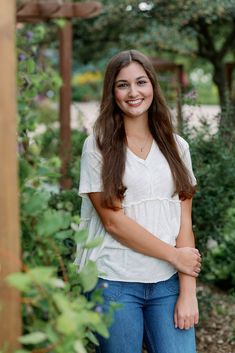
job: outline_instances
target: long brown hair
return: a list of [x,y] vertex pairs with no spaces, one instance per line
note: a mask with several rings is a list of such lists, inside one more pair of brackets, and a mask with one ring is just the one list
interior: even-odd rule
[[106,206],[115,209],[114,202],[116,199],[123,200],[126,188],[123,184],[123,177],[125,169],[126,149],[126,137],[122,112],[117,105],[114,96],[114,85],[116,77],[122,68],[126,67],[133,61],[139,63],[143,67],[151,82],[153,89],[153,100],[148,112],[148,122],[150,131],[159,148],[169,163],[175,185],[175,193],[179,194],[179,198],[183,200],[192,198],[195,191],[188,172],[180,157],[173,132],[172,119],[159,85],[157,81],[155,71],[149,59],[141,53],[135,50],[121,51],[111,59],[107,66],[104,78],[103,93],[100,108],[100,113],[94,127],[94,132],[97,144],[103,157],[102,178],[104,194],[104,202]]

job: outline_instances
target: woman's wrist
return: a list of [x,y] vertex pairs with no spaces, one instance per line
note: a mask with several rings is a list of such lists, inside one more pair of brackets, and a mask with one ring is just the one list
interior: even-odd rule
[[184,273],[179,273],[180,289],[180,294],[195,295],[196,295],[196,278],[188,275],[182,274]]
[[198,250],[194,248],[188,247],[177,248],[169,246],[167,252],[167,249],[165,254],[164,252],[164,257],[163,259],[167,261],[173,265],[178,271],[190,276],[197,277],[200,271],[201,263],[201,258],[200,254]]
[[173,246],[169,245],[169,249],[170,250],[166,251],[165,255],[165,259],[163,260],[165,260],[171,264],[171,265],[175,266],[177,257],[178,255],[177,249]]

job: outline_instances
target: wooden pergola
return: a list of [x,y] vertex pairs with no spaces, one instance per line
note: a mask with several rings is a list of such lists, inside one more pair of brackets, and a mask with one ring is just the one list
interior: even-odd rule
[[1,324],[0,337],[0,349],[5,346],[9,353],[19,346],[18,338],[21,334],[21,304],[20,295],[18,291],[8,286],[5,279],[8,274],[21,271],[20,250],[19,207],[17,154],[16,83],[16,64],[15,33],[16,21],[33,23],[58,18],[64,18],[68,20],[66,24],[59,32],[60,48],[60,71],[63,82],[60,94],[60,155],[62,162],[62,175],[61,186],[65,188],[71,186],[66,174],[67,166],[69,162],[71,146],[70,116],[71,94],[70,84],[72,49],[72,29],[71,18],[90,18],[99,14],[101,10],[101,4],[95,1],[80,3],[70,3],[53,0],[49,1],[35,0],[23,1],[22,5],[16,9],[15,1],[0,0],[0,44],[1,48],[0,73],[2,88],[0,98],[0,163],[1,167],[0,178],[0,272],[1,276],[0,289],[0,320]]
[[71,96],[71,69],[72,47],[72,28],[71,19],[76,18],[90,18],[99,14],[101,10],[101,6],[100,3],[94,1],[77,3],[68,2],[64,3],[58,0],[53,0],[46,2],[42,0],[32,0],[25,3],[25,1],[17,10],[17,22],[35,23],[58,18],[63,18],[68,20],[65,26],[59,30],[59,46],[60,68],[60,74],[63,81],[63,85],[60,91],[60,108],[59,112],[60,128],[60,156],[62,164],[61,171],[61,188],[71,188],[71,182],[67,175],[68,165],[70,161],[71,151],[71,139],[70,118]]
[[178,64],[164,60],[158,58],[150,57],[151,61],[156,71],[160,73],[161,72],[171,72],[175,77],[176,84],[177,98],[177,107],[176,105],[177,113],[177,125],[179,129],[182,124],[182,105],[181,100],[183,81],[183,66],[182,64]]

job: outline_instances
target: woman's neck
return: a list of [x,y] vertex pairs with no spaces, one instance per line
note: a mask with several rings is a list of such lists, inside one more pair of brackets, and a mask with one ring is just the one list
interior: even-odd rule
[[124,124],[125,128],[126,136],[129,136],[144,137],[150,133],[148,123],[148,118],[133,118],[125,117],[124,120]]

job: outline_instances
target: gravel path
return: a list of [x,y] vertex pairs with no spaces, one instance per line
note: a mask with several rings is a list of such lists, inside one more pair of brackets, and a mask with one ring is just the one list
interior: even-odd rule
[[[83,102],[73,103],[71,109],[71,124],[72,128],[80,128],[85,127],[89,133],[92,131],[92,127],[94,122],[98,115],[99,109],[99,103],[95,101],[89,102]],[[197,127],[201,125],[201,118],[205,121],[210,125],[213,132],[216,132],[217,128],[217,120],[215,117],[219,114],[220,110],[219,106],[211,106],[207,105],[199,106],[192,106],[184,105],[182,111],[183,117],[189,121],[190,126],[195,126]],[[172,115],[176,116],[173,110]]]

